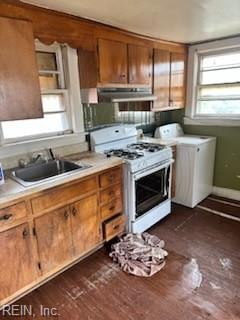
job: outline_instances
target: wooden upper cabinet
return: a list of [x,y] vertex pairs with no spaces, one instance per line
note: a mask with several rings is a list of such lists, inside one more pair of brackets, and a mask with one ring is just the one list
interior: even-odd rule
[[49,272],[67,262],[71,260],[72,256],[72,248],[71,227],[71,223],[69,209],[68,207],[64,207],[57,210],[48,213],[35,219],[35,226],[37,238],[41,267],[43,273]]
[[100,215],[98,211],[98,202],[97,195],[95,194],[78,201],[71,205],[72,223],[72,231],[73,243],[74,255],[78,256],[87,252],[97,246],[102,240],[102,235],[100,227]]
[[153,90],[154,94],[157,98],[157,99],[154,103],[154,109],[158,109],[165,108],[169,106],[170,92],[170,53],[171,52],[158,49],[154,49],[153,62]]
[[171,53],[171,68],[170,89],[170,106],[173,107],[177,107],[182,108],[184,107],[185,97],[185,83],[186,61],[186,55],[181,53]]
[[183,108],[185,103],[185,95],[186,59],[186,53],[176,53],[158,49],[154,49],[153,62],[153,90],[154,94],[157,98],[153,105],[153,111],[157,111],[173,109]]
[[8,297],[37,279],[38,273],[37,264],[33,250],[32,241],[28,224],[26,223],[21,225],[0,233],[0,248],[1,246],[0,255],[1,264],[0,281],[0,300],[6,299]]
[[127,83],[127,44],[117,41],[108,40],[102,39],[98,39],[98,48],[99,70],[99,81],[102,83],[112,83],[123,84]]
[[35,118],[43,117],[38,72],[32,26],[31,22],[19,20],[0,17],[0,41],[1,45],[0,54],[0,121]]
[[128,71],[129,83],[132,84],[141,84],[149,86],[153,85],[152,84],[152,49],[150,48],[129,44],[128,47]]
[[96,88],[97,86],[98,81],[97,62],[97,55],[95,51],[92,51],[81,48],[78,48],[78,63],[79,69],[80,85],[81,89]]

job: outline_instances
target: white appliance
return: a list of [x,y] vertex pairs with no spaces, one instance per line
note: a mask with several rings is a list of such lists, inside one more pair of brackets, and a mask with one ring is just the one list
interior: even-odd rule
[[216,138],[207,136],[185,135],[180,125],[176,123],[158,127],[155,132],[155,138],[160,138],[166,140],[172,140],[177,142],[176,176],[176,194],[172,201],[192,208],[194,207],[211,193],[213,188],[213,178],[216,143]]
[[137,131],[134,125],[119,125],[98,130],[91,133],[90,138],[91,147],[92,151],[105,153],[107,157],[117,156],[124,159],[124,186],[123,190],[124,200],[124,207],[125,213],[128,217],[128,231],[135,233],[142,232],[147,229],[170,213],[171,209],[171,196],[170,192],[171,188],[171,178],[172,152],[171,148],[157,144],[137,142]]

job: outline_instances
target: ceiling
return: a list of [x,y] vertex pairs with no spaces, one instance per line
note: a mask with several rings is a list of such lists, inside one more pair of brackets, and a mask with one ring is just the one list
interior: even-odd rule
[[119,0],[56,0],[22,0],[25,2],[86,18],[94,20],[137,33],[162,39],[186,43],[191,43],[240,34],[240,0]]

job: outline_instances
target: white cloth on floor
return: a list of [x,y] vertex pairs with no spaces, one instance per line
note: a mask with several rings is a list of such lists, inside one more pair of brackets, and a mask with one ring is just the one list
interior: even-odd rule
[[145,277],[149,277],[159,271],[164,267],[165,263],[165,257],[169,254],[163,248],[165,244],[163,240],[160,240],[157,236],[151,235],[145,232],[141,234],[128,234],[120,238],[120,242],[112,245],[111,250],[110,257],[112,257],[113,261],[117,262],[123,271],[135,275]]

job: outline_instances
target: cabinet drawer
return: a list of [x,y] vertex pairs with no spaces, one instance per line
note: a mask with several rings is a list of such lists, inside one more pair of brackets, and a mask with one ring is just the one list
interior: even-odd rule
[[111,240],[113,238],[118,235],[119,235],[125,231],[126,217],[126,216],[122,214],[122,215],[119,216],[110,220],[110,221],[104,223],[104,239],[107,241]]
[[107,172],[100,175],[100,187],[104,188],[121,181],[122,177],[122,173],[121,168],[116,168],[118,169],[111,170]]
[[120,198],[118,198],[113,201],[112,201],[106,205],[102,206],[101,209],[101,214],[102,220],[106,220],[119,213],[121,213],[122,209],[122,199]]
[[65,187],[57,187],[54,189],[46,192],[41,196],[35,198],[31,200],[32,205],[33,213],[38,213],[47,209],[52,209],[50,208],[66,205],[68,201],[70,201],[86,193],[93,191],[97,189],[97,181],[96,176],[88,179],[74,183],[69,186]]
[[24,201],[5,208],[0,209],[0,227],[2,227],[10,224],[18,220],[27,216],[27,209],[26,204]]
[[121,184],[117,184],[117,185],[112,186],[100,192],[100,202],[103,203],[109,202],[116,198],[121,197],[122,193],[121,187],[122,188]]

